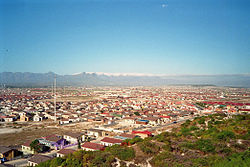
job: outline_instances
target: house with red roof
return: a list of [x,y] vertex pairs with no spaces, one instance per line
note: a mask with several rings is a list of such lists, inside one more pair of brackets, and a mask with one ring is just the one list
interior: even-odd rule
[[104,150],[105,146],[100,144],[88,142],[86,142],[81,146],[83,150],[88,151],[93,151]]
[[63,157],[69,154],[71,154],[77,150],[69,149],[61,149],[61,150],[57,152],[57,157]]
[[106,137],[101,140],[101,144],[105,146],[111,146],[116,144],[121,145],[121,144],[123,140],[113,138],[107,137]]
[[30,145],[32,141],[29,141],[25,142],[25,143],[21,145],[21,150],[23,153],[24,154],[34,154],[35,152],[30,146]]
[[145,138],[150,136],[154,136],[152,134],[152,132],[148,131],[132,131],[132,135],[133,134],[140,136],[141,138]]

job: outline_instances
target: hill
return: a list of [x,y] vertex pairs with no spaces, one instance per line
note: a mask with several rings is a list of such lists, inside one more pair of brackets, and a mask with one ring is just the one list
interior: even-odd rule
[[174,76],[166,75],[148,75],[140,74],[142,75],[134,74],[120,74],[118,75],[102,73],[87,73],[85,72],[72,75],[59,75],[52,72],[44,73],[37,73],[23,72],[25,73],[17,72],[16,73],[10,72],[2,72],[0,75],[0,84],[4,85],[11,87],[47,87],[52,85],[55,75],[57,79],[58,86],[153,86],[176,85],[194,85],[198,86],[207,85],[225,86],[238,87],[250,87],[250,74],[221,75],[172,75]]
[[143,166],[149,163],[154,167],[195,167],[201,167],[205,166],[218,167],[247,167],[250,163],[250,132],[249,128],[250,122],[250,114],[246,115],[236,115],[231,118],[225,115],[217,114],[207,116],[205,117],[198,117],[191,121],[187,121],[178,128],[172,130],[172,132],[164,132],[156,136],[143,139],[137,138],[129,140],[125,140],[123,145],[121,146],[116,145],[111,147],[107,147],[104,151],[100,151],[94,152],[81,150],[74,153],[63,158],[58,158],[39,164],[38,167],[69,166],[88,166],[86,167],[94,166],[101,167],[114,166],[118,163],[122,166],[128,166],[132,167],[137,166]]

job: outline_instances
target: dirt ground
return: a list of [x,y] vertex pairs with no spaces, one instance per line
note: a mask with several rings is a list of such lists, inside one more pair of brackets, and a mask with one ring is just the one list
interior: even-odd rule
[[[95,123],[86,122],[74,123],[70,124],[61,126],[52,121],[43,121],[45,122],[36,123],[32,122],[23,124],[24,123],[18,123],[5,125],[5,127],[1,124],[0,130],[1,132],[1,128],[3,133],[0,133],[0,145],[9,146],[13,145],[17,146],[22,144],[26,142],[27,141],[36,139],[45,136],[54,135],[52,134],[62,135],[66,132],[82,132],[86,129],[92,128],[97,124]],[[7,131],[5,130],[9,130],[12,132],[4,133],[3,131]]]
[[64,131],[62,129],[54,128],[26,128],[20,132],[12,133],[0,134],[0,145],[8,146],[13,145],[20,145],[24,143],[29,140],[33,140],[37,138],[39,138],[43,136],[46,136],[54,134],[59,134],[57,135],[63,134]]
[[137,164],[141,164],[139,163],[143,164],[146,163],[146,159],[150,157],[151,156],[144,154],[146,153],[143,153],[139,147],[138,145],[137,147],[137,144],[133,145],[132,147],[135,151],[135,163]]

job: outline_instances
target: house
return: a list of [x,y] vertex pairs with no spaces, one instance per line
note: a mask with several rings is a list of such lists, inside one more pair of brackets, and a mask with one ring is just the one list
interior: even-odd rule
[[4,146],[0,146],[0,159],[5,158],[8,160],[10,160],[14,158],[17,154],[17,150],[9,148],[9,147]]
[[57,157],[63,157],[76,151],[77,150],[69,149],[61,149],[61,150],[57,152]]
[[4,122],[4,118],[6,118],[6,116],[4,115],[0,115],[0,122]]
[[80,142],[85,141],[81,139],[84,139],[83,135],[84,137],[83,133],[78,133],[68,132],[66,133],[65,133],[63,137],[64,137],[64,140],[65,138],[68,142],[73,143],[78,143],[78,140]]
[[154,136],[152,134],[152,132],[148,131],[132,131],[132,134],[135,134],[139,136],[144,139],[145,138],[150,136]]
[[14,120],[14,117],[10,116],[6,116],[4,119],[5,122],[14,122],[15,118]]
[[38,139],[40,143],[45,145],[46,146],[50,147],[50,148],[58,150],[59,149],[66,145],[66,140],[63,138],[59,136],[55,135],[50,135],[52,136],[43,137],[40,139]]
[[31,117],[25,114],[22,114],[20,117],[20,121],[23,122],[27,122],[31,120]]
[[60,125],[72,123],[71,122],[68,118],[61,118],[63,119],[59,120],[59,123]]
[[148,120],[144,120],[140,119],[136,121],[136,124],[139,124],[146,125],[150,122]]
[[156,117],[148,117],[144,119],[148,120],[150,125],[154,126],[160,124],[160,119]]
[[87,135],[90,136],[97,137],[95,138],[102,137],[102,130],[96,129],[88,129],[87,131]]
[[104,150],[105,146],[100,144],[88,142],[86,142],[81,146],[83,150],[88,151],[93,151]]
[[169,122],[171,121],[171,117],[169,116],[168,116],[163,115],[159,117],[163,120],[164,123]]
[[126,117],[122,118],[122,121],[128,125],[136,123],[135,122],[135,118],[129,117]]
[[118,135],[126,139],[132,139],[138,136],[135,135],[133,134],[121,133],[123,134]]
[[39,122],[43,120],[44,119],[44,115],[42,114],[37,114],[33,116],[33,121]]
[[28,160],[28,166],[34,166],[38,165],[38,164],[49,160],[53,158],[48,156],[38,154],[33,156],[29,159]]
[[113,138],[107,137],[106,137],[101,140],[101,144],[105,146],[111,146],[116,144],[121,145],[121,144],[123,140]]
[[34,154],[35,152],[32,148],[31,150],[30,143],[31,145],[31,141],[29,141],[25,142],[25,143],[21,145],[21,150],[23,153],[24,154]]

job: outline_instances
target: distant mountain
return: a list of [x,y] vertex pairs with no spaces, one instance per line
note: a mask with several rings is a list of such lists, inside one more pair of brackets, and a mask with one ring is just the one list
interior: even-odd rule
[[17,72],[16,73],[10,72],[2,72],[0,75],[0,84],[4,84],[8,86],[21,87],[38,87],[51,86],[53,83],[55,75],[57,77],[57,86],[153,86],[176,85],[215,85],[220,86],[243,87],[250,87],[250,74],[219,75],[171,75],[173,76],[165,75],[141,74],[120,74],[100,73],[96,73],[84,72],[71,75],[59,75],[52,72],[44,73],[37,73],[23,72],[25,73]]

